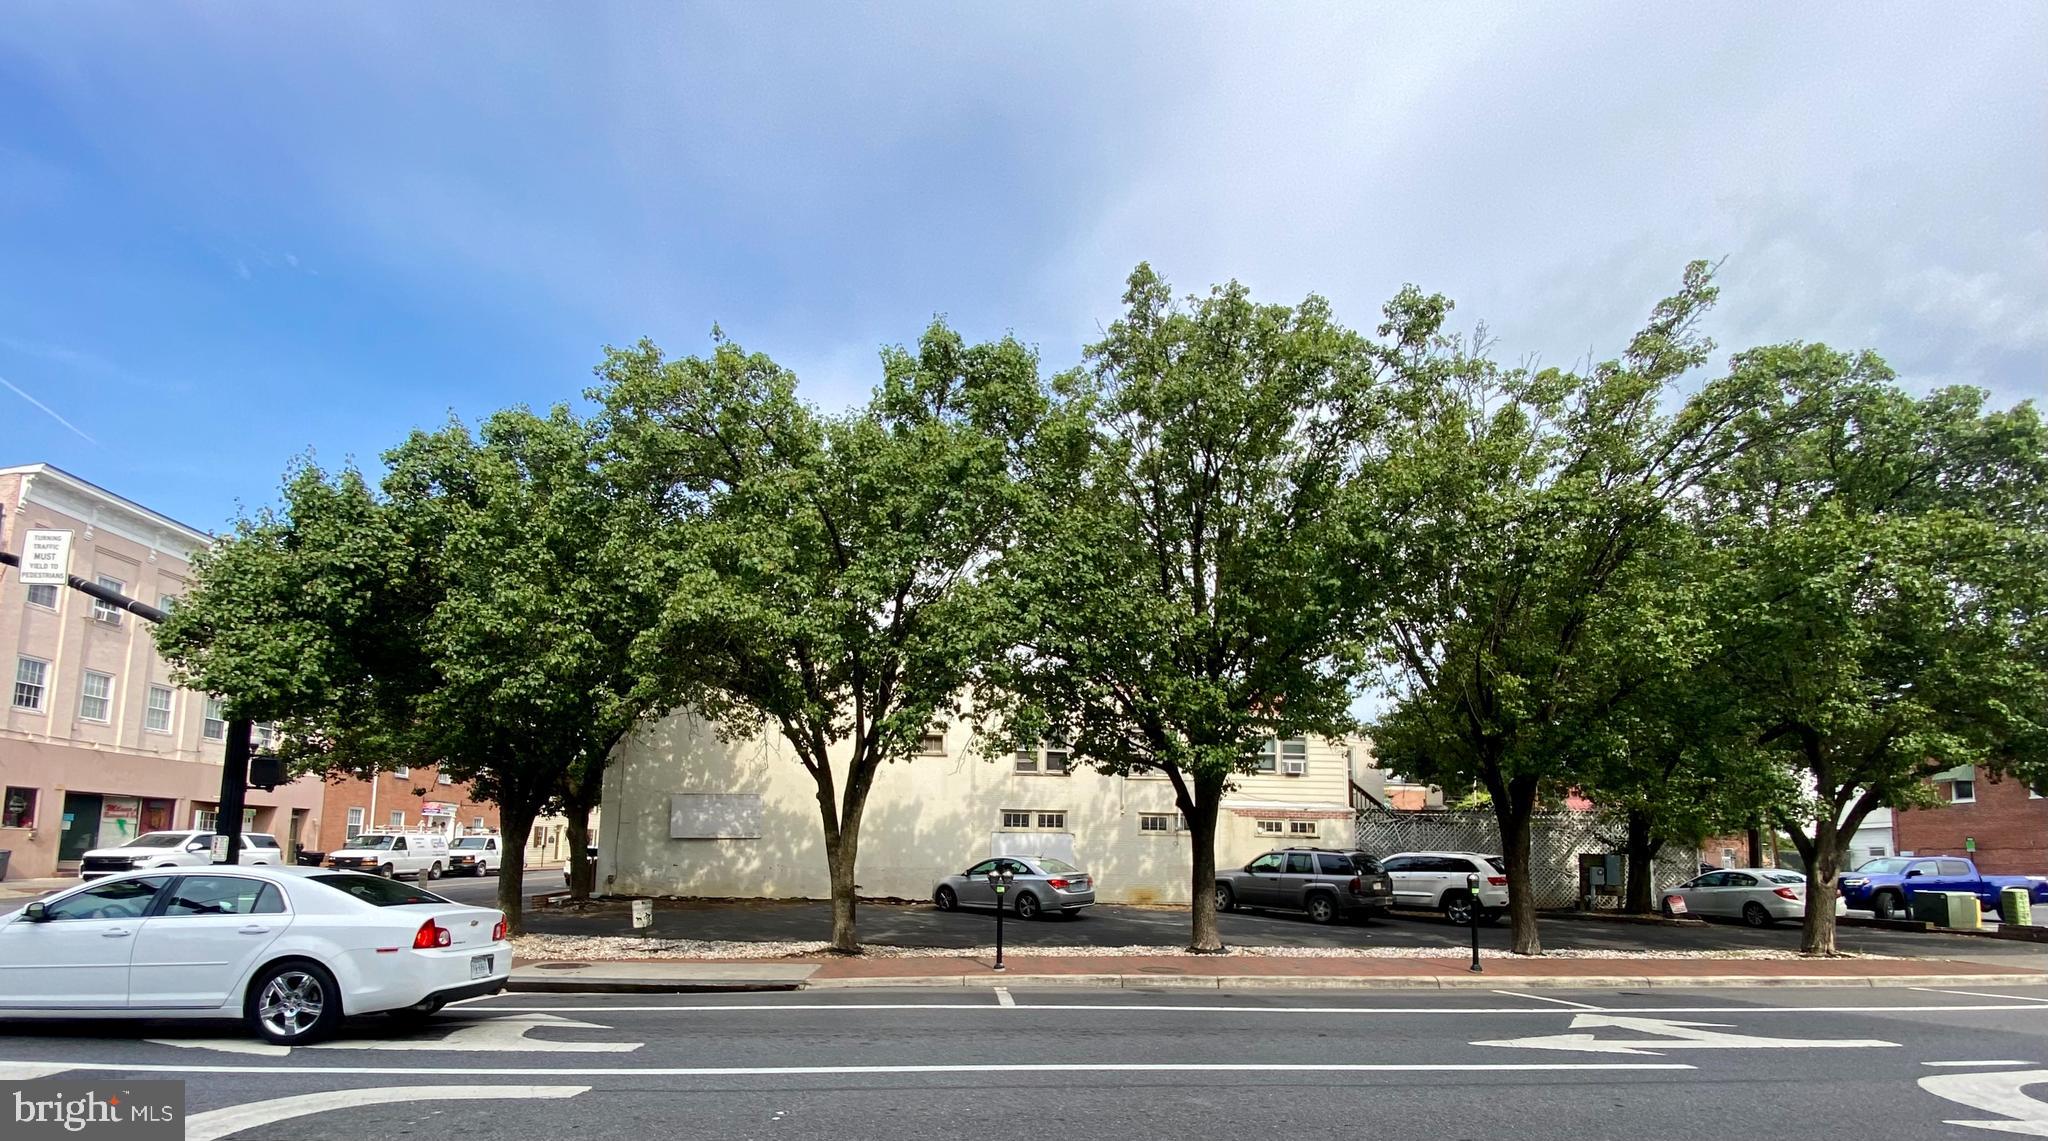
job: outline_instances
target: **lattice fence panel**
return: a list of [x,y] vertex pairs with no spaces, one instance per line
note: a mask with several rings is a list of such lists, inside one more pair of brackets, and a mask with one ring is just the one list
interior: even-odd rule
[[[1490,810],[1403,811],[1388,809],[1363,809],[1357,815],[1357,847],[1379,856],[1405,851],[1467,851],[1496,854],[1502,850],[1500,830]],[[1539,813],[1532,822],[1532,856],[1531,877],[1539,908],[1568,908],[1578,905],[1578,856],[1620,850],[1619,828],[1591,812]],[[1655,865],[1656,886],[1661,889],[1690,878],[1696,870],[1695,853],[1689,849],[1667,850]]]

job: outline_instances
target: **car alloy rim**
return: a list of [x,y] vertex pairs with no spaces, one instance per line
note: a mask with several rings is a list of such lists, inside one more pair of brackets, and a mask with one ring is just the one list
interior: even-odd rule
[[272,979],[265,987],[259,999],[258,1016],[262,1026],[279,1037],[298,1037],[319,1021],[324,1009],[324,989],[317,978],[304,971],[287,971]]
[[1216,903],[1219,908],[1228,908],[1231,897],[1230,892],[1226,889],[1218,888],[1215,894]]
[[1330,913],[1331,907],[1327,900],[1319,899],[1311,902],[1310,913],[1312,917],[1320,920],[1327,917]]
[[1473,905],[1468,901],[1455,901],[1449,907],[1449,915],[1453,922],[1460,923],[1469,922],[1472,916]]

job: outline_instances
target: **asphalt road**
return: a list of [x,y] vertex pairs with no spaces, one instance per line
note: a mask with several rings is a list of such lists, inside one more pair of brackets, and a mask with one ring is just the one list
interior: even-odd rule
[[[1471,932],[1432,915],[1403,913],[1386,919],[1319,926],[1293,913],[1237,912],[1218,916],[1224,942],[1241,946],[1308,947],[1467,947]],[[824,941],[830,935],[830,905],[821,901],[659,901],[651,933],[657,937],[747,941]],[[1798,949],[1799,926],[1786,922],[1761,931],[1719,921],[1697,927],[1544,918],[1540,923],[1545,948],[1591,950]],[[1188,941],[1189,913],[1181,908],[1098,905],[1076,917],[1023,922],[1011,917],[1005,924],[1005,943],[1016,946],[1177,946]],[[940,912],[928,904],[871,904],[860,907],[857,921],[863,942],[903,946],[964,948],[989,945],[994,940],[994,913],[979,911]],[[2037,967],[2048,967],[2048,946],[1963,936],[1842,927],[1837,940],[1842,950],[1921,957],[2028,960]],[[634,935],[624,903],[576,914],[530,911],[525,922],[529,933]],[[434,888],[462,902],[495,903],[495,877],[483,881],[443,879]],[[1505,921],[1481,928],[1482,946],[1506,949],[1509,929]],[[529,891],[558,889],[559,870],[528,873]]]
[[508,996],[462,1005],[420,1029],[359,1019],[330,1047],[267,1054],[232,1029],[195,1024],[0,1025],[0,1077],[65,1076],[115,1090],[123,1080],[172,1078],[186,1082],[189,1141],[228,1137],[352,1141],[429,1137],[468,1141],[671,1137],[923,1141],[1094,1138],[1147,1141],[1239,1136],[1533,1141],[1848,1136],[1864,1141],[1921,1141],[2001,1135],[1971,1121],[2048,1137],[2048,987],[1968,991],[1844,988],[1621,992],[1372,992],[1368,994],[1031,991],[693,996]]

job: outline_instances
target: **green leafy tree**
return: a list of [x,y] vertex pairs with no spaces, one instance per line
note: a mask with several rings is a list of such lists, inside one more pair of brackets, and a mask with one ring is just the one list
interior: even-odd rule
[[281,720],[288,754],[300,769],[370,776],[397,763],[433,763],[498,805],[507,845],[498,901],[515,929],[520,925],[524,838],[536,818],[554,805],[574,805],[578,787],[593,788],[612,747],[641,718],[676,704],[659,675],[635,670],[634,644],[658,615],[658,598],[636,593],[624,566],[644,559],[595,463],[597,442],[588,425],[560,407],[545,417],[519,409],[495,414],[475,433],[460,425],[416,434],[384,457],[389,471],[379,494],[353,469],[330,476],[307,463],[287,478],[283,509],[254,516],[196,562],[196,587],[159,631],[159,645],[192,684],[226,695],[241,715]]
[[1834,953],[1833,884],[1846,841],[1875,808],[1920,802],[1929,775],[1965,763],[2038,781],[2048,767],[2048,525],[2048,435],[2032,405],[1988,412],[1981,391],[1950,387],[1916,399],[1901,390],[1881,359],[1815,345],[1787,345],[1744,354],[1736,366],[1774,396],[1729,429],[1731,436],[1771,438],[1709,481],[1698,512],[1720,560],[1712,608],[1751,741],[1783,762],[1806,792],[1800,806],[1782,821],[1805,862],[1811,884],[1802,945],[1809,954]]
[[721,337],[709,356],[667,360],[651,343],[612,353],[602,372],[613,482],[638,494],[642,526],[656,548],[640,573],[665,600],[643,652],[666,668],[727,737],[751,737],[767,725],[782,736],[815,783],[833,907],[832,947],[856,952],[856,873],[862,816],[883,764],[915,757],[921,736],[962,713],[969,682],[1000,645],[1000,609],[981,571],[1017,537],[1023,458],[1048,404],[1033,353],[1012,340],[971,346],[937,323],[912,351],[885,350],[882,383],[865,408],[828,416],[797,399],[793,374]]
[[1372,585],[1374,532],[1351,483],[1382,420],[1371,400],[1371,346],[1335,322],[1325,301],[1312,297],[1297,307],[1255,304],[1237,283],[1176,305],[1167,283],[1142,264],[1129,278],[1125,314],[1089,352],[1090,374],[1073,378],[1061,431],[1049,434],[1023,543],[1004,558],[996,575],[1016,607],[1015,651],[989,677],[987,692],[1018,745],[1043,737],[1069,742],[1077,759],[1109,773],[1164,773],[1190,829],[1193,951],[1218,951],[1214,835],[1220,807],[1236,776],[1253,771],[1264,738],[1347,732],[1357,616]]
[[1584,371],[1505,369],[1441,328],[1447,305],[1410,291],[1395,301],[1383,332],[1394,339],[1401,406],[1421,425],[1387,461],[1397,486],[1413,499],[1390,566],[1386,630],[1392,653],[1393,703],[1373,728],[1377,755],[1388,769],[1447,788],[1482,787],[1503,834],[1515,952],[1541,953],[1530,864],[1532,818],[1541,802],[1589,782],[1584,734],[1601,726],[1645,682],[1683,668],[1699,651],[1699,638],[1662,604],[1664,569],[1652,556],[1680,528],[1672,508],[1745,442],[1722,431],[1749,401],[1740,377],[1712,381],[1672,414],[1662,410],[1676,380],[1705,361],[1712,345],[1696,333],[1696,322],[1716,297],[1707,265],[1692,264],[1678,293],[1659,304],[1622,357]]

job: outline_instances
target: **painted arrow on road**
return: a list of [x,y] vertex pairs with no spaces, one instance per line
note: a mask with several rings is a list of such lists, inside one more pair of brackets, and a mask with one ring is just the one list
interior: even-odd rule
[[1883,1040],[1775,1038],[1724,1032],[1729,1025],[1588,1013],[1575,1015],[1569,1027],[1574,1030],[1601,1027],[1613,1027],[1662,1036],[1654,1039],[1603,1039],[1589,1033],[1573,1033],[1476,1042],[1472,1045],[1624,1054],[1656,1054],[1673,1049],[1790,1049],[1895,1047],[1899,1044]]
[[[438,1038],[360,1039],[320,1043],[305,1049],[332,1050],[507,1052],[631,1052],[639,1049],[644,1043],[568,1041],[528,1037],[533,1030],[545,1028],[582,1029],[610,1029],[600,1025],[542,1013],[527,1013],[487,1019],[462,1026]],[[154,1044],[265,1056],[287,1056],[294,1048],[247,1039],[147,1039]]]

